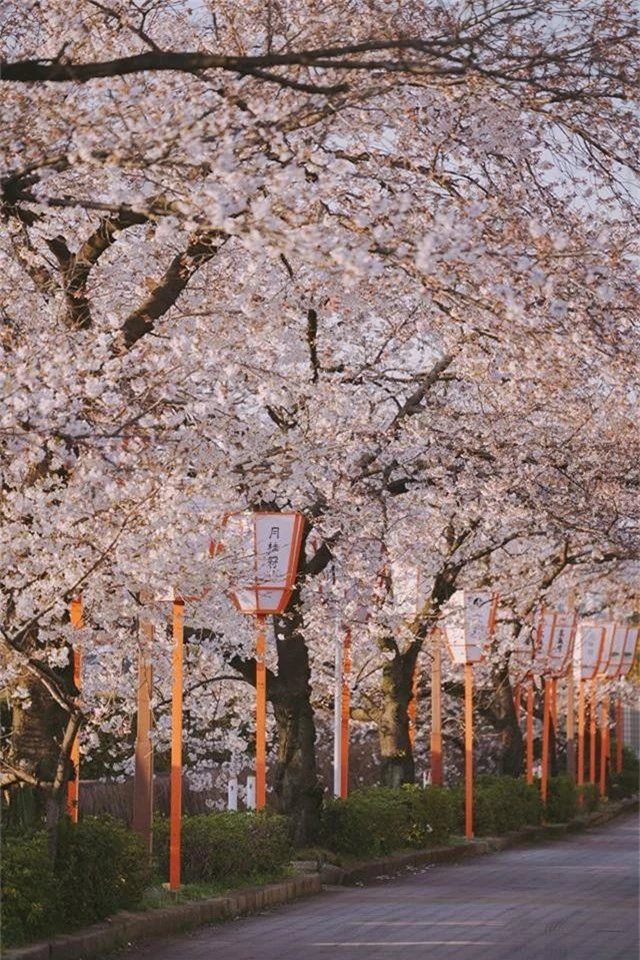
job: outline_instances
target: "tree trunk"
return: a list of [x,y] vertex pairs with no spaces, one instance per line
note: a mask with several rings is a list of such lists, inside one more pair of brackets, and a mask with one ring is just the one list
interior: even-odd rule
[[323,790],[318,780],[315,749],[316,731],[311,699],[310,670],[308,652],[305,641],[299,631],[301,615],[294,596],[288,617],[276,620],[275,627],[278,656],[278,676],[268,678],[267,695],[273,705],[278,734],[277,758],[274,775],[275,808],[289,818],[290,837],[296,846],[303,846],[315,840],[319,829]]
[[522,775],[524,759],[524,749],[522,733],[515,713],[513,691],[509,677],[508,662],[506,658],[493,668],[492,672],[493,694],[491,706],[491,721],[498,733],[500,739],[501,751],[499,762],[499,767],[503,775],[516,777]]
[[414,762],[409,735],[409,722],[408,709],[412,694],[413,673],[419,645],[415,644],[402,654],[397,652],[393,659],[384,662],[382,680],[382,691],[383,701],[378,723],[378,730],[381,758],[380,781],[383,786],[398,787],[405,783],[413,783],[415,778]]

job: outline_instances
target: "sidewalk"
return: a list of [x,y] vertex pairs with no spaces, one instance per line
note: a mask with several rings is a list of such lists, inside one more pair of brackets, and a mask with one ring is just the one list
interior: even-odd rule
[[525,844],[544,842],[587,829],[637,809],[638,797],[609,804],[603,809],[568,823],[529,828],[497,838],[484,838],[451,846],[412,851],[352,865],[346,869],[325,863],[319,868],[313,864],[299,864],[300,874],[293,879],[259,888],[247,889],[225,896],[142,912],[121,912],[104,922],[72,934],[58,936],[49,941],[2,952],[4,960],[81,960],[105,954],[136,941],[183,932],[205,925],[259,912],[281,904],[319,893],[325,886],[355,885],[388,880],[429,864],[457,862]]

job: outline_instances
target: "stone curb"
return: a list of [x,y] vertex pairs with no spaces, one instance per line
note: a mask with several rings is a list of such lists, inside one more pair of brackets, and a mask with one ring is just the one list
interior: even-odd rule
[[344,868],[325,863],[320,870],[323,885],[357,885],[369,882],[389,880],[406,872],[439,863],[452,863],[522,845],[546,841],[563,837],[570,833],[579,832],[608,821],[622,814],[638,808],[638,796],[610,803],[603,809],[576,819],[567,824],[548,824],[529,827],[497,837],[477,839],[455,846],[436,847],[429,849],[412,851],[363,862]]
[[604,823],[624,813],[638,808],[638,797],[607,804],[605,808],[566,824],[552,824],[529,828],[494,838],[485,838],[454,846],[412,851],[354,865],[346,869],[326,863],[319,871],[301,873],[293,879],[256,888],[251,888],[229,895],[141,912],[120,912],[108,920],[72,934],[58,936],[49,941],[1,952],[4,960],[81,960],[105,954],[136,940],[183,932],[205,924],[228,920],[321,892],[323,886],[363,884],[367,882],[389,880],[411,870],[439,863],[453,863],[517,846],[557,838]]
[[254,913],[289,901],[321,892],[321,879],[319,873],[305,873],[288,880],[256,888],[250,888],[229,895],[141,912],[119,912],[108,920],[72,934],[58,936],[49,941],[1,952],[4,960],[85,960],[89,957],[102,955],[140,939],[183,932],[198,926]]

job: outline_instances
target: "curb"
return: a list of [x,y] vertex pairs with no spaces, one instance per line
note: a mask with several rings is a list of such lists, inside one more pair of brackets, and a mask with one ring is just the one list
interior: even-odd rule
[[618,816],[638,809],[638,796],[608,804],[606,808],[565,824],[553,824],[530,827],[498,837],[473,840],[459,845],[411,851],[353,865],[347,869],[326,863],[319,869],[314,865],[300,863],[300,867],[314,872],[302,872],[292,879],[246,890],[225,896],[141,912],[119,912],[106,921],[72,934],[57,936],[51,940],[1,952],[4,960],[81,960],[105,954],[138,940],[182,932],[207,924],[229,920],[322,892],[323,887],[339,885],[361,885],[367,882],[388,881],[409,871],[440,863],[454,863],[518,846],[556,839],[608,822]]

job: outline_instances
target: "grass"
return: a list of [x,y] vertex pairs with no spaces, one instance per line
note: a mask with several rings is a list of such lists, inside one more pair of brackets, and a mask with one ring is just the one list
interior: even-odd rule
[[234,882],[232,877],[227,882],[183,884],[177,891],[170,890],[166,885],[159,883],[147,889],[140,904],[136,909],[141,911],[163,908],[173,905],[214,898],[256,886],[261,886],[271,883],[292,878],[296,874],[292,868],[289,867],[269,873],[255,874],[250,877],[245,877]]

